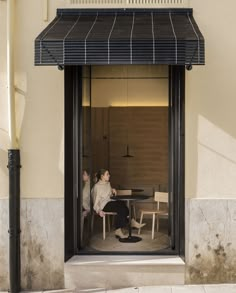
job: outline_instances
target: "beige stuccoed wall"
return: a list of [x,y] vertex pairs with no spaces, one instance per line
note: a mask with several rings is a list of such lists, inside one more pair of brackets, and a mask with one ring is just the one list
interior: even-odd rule
[[[233,29],[236,23],[233,12],[236,7],[235,1],[228,0],[227,5],[222,1],[213,1],[193,0],[189,2],[194,11],[194,15],[206,40],[206,66],[194,66],[186,75],[186,197],[234,197],[236,193],[236,183],[234,176],[236,170],[235,161],[236,154],[234,118],[235,100],[234,94],[236,85],[234,78],[236,40],[232,37]],[[42,1],[36,1],[18,0],[17,5],[16,28],[16,78],[18,114],[18,120],[21,127],[21,134],[20,139],[22,162],[22,173],[21,192],[23,197],[63,197],[63,192],[63,72],[58,71],[56,67],[34,67],[34,38],[48,24],[42,20]],[[6,62],[4,42],[0,42],[0,56],[1,60],[0,79],[0,101],[1,109],[0,127],[7,130],[6,111],[1,110],[6,108],[6,79],[5,72]],[[7,140],[1,129],[0,172],[0,197],[6,197],[8,190],[7,163],[6,156]],[[55,16],[57,6],[62,6],[63,1],[49,1],[49,21]],[[1,1],[1,40],[4,40],[5,32],[5,16],[4,9],[7,3]]]
[[7,161],[7,152],[9,140],[8,139],[8,134],[7,113],[7,102],[6,95],[7,91],[6,84],[6,54],[5,56],[6,48],[6,43],[5,39],[6,33],[6,3],[1,1],[0,2],[0,197],[6,196],[8,192],[8,187],[7,182],[8,178]]
[[[18,126],[17,132],[19,137],[21,154],[21,197],[48,198],[63,197],[64,193],[63,141],[64,113],[64,73],[55,67],[34,67],[34,40],[36,37],[48,23],[43,21],[43,1],[36,1],[21,0],[16,1],[15,52],[15,75],[16,97],[16,111]],[[0,105],[3,106],[0,111],[0,128],[4,128],[4,131],[0,130],[0,139],[1,143],[0,148],[0,197],[6,197],[8,193],[7,156],[8,141],[7,136],[4,132],[7,131],[7,111],[6,78],[6,2],[1,1],[1,16],[0,20],[2,25],[0,33],[2,41],[0,47],[1,68],[0,73]],[[49,1],[49,22],[55,17],[56,11],[55,5],[63,1]],[[5,141],[1,140],[4,136]]]
[[186,197],[223,198],[231,198],[236,196],[236,138],[235,115],[236,101],[235,94],[236,90],[235,73],[236,61],[235,56],[236,44],[236,40],[233,36],[236,25],[236,20],[234,14],[236,7],[235,0],[221,1],[190,0],[190,5],[194,11],[194,16],[205,38],[206,58],[206,65],[198,67],[196,65],[191,72],[187,72],[186,77],[186,181]]
[[[21,138],[22,174],[22,195],[25,197],[63,197],[64,174],[63,173],[63,138],[64,116],[64,103],[63,99],[64,89],[64,73],[55,67],[34,67],[34,40],[37,35],[47,24],[43,22],[42,13],[42,5],[43,1],[32,1],[22,0],[17,2],[17,20],[16,25],[18,32],[16,36],[16,76],[16,85],[23,93],[21,98],[25,103],[24,117],[22,124]],[[55,18],[56,10],[52,13],[50,8],[49,19]],[[26,15],[26,11],[31,12]]]

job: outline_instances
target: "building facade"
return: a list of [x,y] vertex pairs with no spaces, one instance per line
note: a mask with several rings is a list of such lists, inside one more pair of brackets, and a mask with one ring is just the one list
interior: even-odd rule
[[[228,283],[236,281],[236,200],[236,169],[235,114],[234,116],[236,86],[234,73],[236,41],[233,35],[236,20],[234,16],[235,2],[231,0],[225,2],[218,0],[213,2],[208,0],[191,0],[187,1],[156,1],[155,8],[192,8],[194,17],[205,39],[205,54],[206,64],[202,66],[193,66],[193,70],[185,72],[185,247],[185,282],[190,284],[203,283]],[[34,42],[36,37],[49,23],[55,17],[57,8],[77,8],[83,5],[74,1],[58,0],[39,1],[17,0],[15,10],[15,28],[14,61],[17,134],[21,153],[21,283],[22,289],[55,289],[64,288],[64,154],[64,72],[53,66],[36,67],[34,59]],[[7,83],[6,75],[7,67],[7,34],[6,30],[7,14],[7,1],[0,1],[0,147],[0,290],[9,289],[9,249],[8,220],[9,216],[7,152],[9,148],[8,127]],[[149,8],[150,1],[136,3],[136,8]],[[98,8],[98,4],[91,3],[91,8]],[[122,2],[119,7],[124,8]]]

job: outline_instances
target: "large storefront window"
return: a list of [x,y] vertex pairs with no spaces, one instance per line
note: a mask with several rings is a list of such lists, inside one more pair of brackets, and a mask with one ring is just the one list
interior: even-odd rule
[[[84,67],[82,81],[83,88],[82,95],[82,147],[82,194],[84,205],[80,211],[81,223],[81,242],[83,251],[118,252],[122,251],[145,252],[154,252],[170,247],[170,242],[168,233],[170,228],[168,214],[168,66],[92,66],[91,71],[91,81],[89,77],[90,67]],[[122,198],[118,198],[126,205],[130,204],[132,221],[136,221],[139,225],[146,224],[140,229],[132,229],[132,236],[142,239],[133,244],[120,242],[115,236],[117,215],[109,213],[103,217],[99,216],[94,209],[94,194],[95,178],[100,169],[108,170],[110,174],[110,184]],[[91,202],[90,212],[86,212],[86,197],[88,197],[88,189],[89,183],[91,189],[90,204]],[[123,235],[128,238],[129,230],[129,222],[122,230]],[[126,195],[132,195],[131,202],[126,201]]]

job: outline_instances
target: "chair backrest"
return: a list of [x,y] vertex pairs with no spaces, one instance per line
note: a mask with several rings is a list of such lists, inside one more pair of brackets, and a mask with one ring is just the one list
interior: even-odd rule
[[158,204],[163,203],[168,203],[168,193],[166,192],[155,192],[154,195],[154,199],[157,203],[157,207],[158,211],[160,209],[160,205]]
[[132,190],[128,189],[126,190],[115,190],[117,191],[117,195],[132,195]]

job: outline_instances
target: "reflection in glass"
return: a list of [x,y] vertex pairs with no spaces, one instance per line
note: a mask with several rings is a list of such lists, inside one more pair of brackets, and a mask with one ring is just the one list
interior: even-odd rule
[[91,188],[90,183],[91,158],[91,107],[90,78],[90,66],[84,66],[82,72],[82,117],[82,123],[81,127],[82,132],[81,139],[82,170],[81,187],[82,185],[82,198],[80,199],[82,202],[80,214],[81,216],[81,236],[80,234],[81,239],[80,243],[84,246],[88,242],[89,236],[91,216],[91,209],[90,192]]

